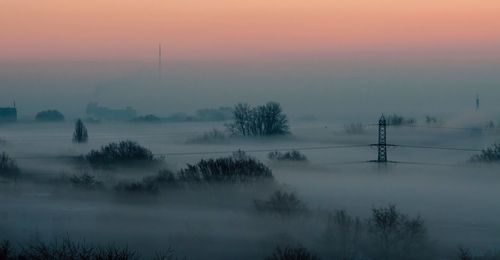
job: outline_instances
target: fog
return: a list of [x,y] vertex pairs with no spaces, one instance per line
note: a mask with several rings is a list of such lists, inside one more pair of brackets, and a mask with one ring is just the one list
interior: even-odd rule
[[[161,72],[152,61],[37,61],[0,64],[0,106],[8,106],[15,101],[19,116],[17,123],[0,123],[0,150],[14,159],[21,173],[15,178],[0,178],[0,238],[21,245],[37,240],[49,242],[66,237],[99,245],[111,244],[133,248],[146,260],[159,251],[173,249],[177,257],[191,259],[265,259],[276,247],[302,245],[325,259],[332,259],[331,246],[324,243],[329,214],[342,209],[368,227],[374,209],[394,205],[403,214],[422,218],[433,252],[433,259],[455,259],[459,245],[478,255],[500,251],[499,165],[471,163],[470,157],[498,142],[500,121],[497,102],[500,98],[499,76],[500,63],[497,58],[453,53],[425,53],[421,55],[402,52],[376,55],[367,53],[299,57],[286,55],[244,60],[165,60]],[[140,115],[154,114],[162,119],[179,112],[191,115],[203,108],[233,107],[236,103],[262,104],[269,101],[279,102],[289,119],[290,135],[279,137],[226,137],[220,142],[192,141],[213,129],[225,131],[228,121],[148,122],[89,120],[85,110],[90,101],[111,108],[134,107]],[[117,187],[124,182],[139,182],[163,169],[177,172],[204,159],[230,156],[239,149],[272,169],[273,184],[256,182],[249,185],[220,184],[208,187],[164,188],[153,194],[122,193]],[[152,168],[135,165],[106,169],[90,167],[80,156],[107,144],[125,140],[135,141],[163,160]],[[256,201],[268,199],[277,189],[293,193],[309,208],[306,215],[284,216],[259,212]],[[417,119],[416,125],[387,126],[387,143],[400,146],[388,146],[388,163],[369,162],[377,159],[378,119],[382,115],[398,114]],[[276,162],[267,157],[272,150],[287,151],[295,149],[308,158],[307,162]],[[74,120],[83,118],[90,136],[88,142],[81,144],[72,143]],[[62,122],[39,122],[34,119],[37,112],[57,108],[67,119]],[[81,189],[74,185],[71,178],[87,174],[94,176],[101,186],[95,189]],[[360,122],[364,128],[358,133],[348,133],[346,125]],[[408,255],[408,259],[428,259],[426,254]],[[355,259],[391,259],[365,255]],[[426,115],[436,118],[434,123],[425,123]],[[480,107],[476,109],[476,94],[480,99]],[[373,247],[371,238],[363,241]],[[493,128],[485,128],[490,121]]]
[[157,63],[153,55],[150,60],[96,61],[33,61],[5,62],[0,65],[0,82],[2,93],[0,104],[9,105],[15,100],[21,116],[31,118],[39,111],[49,109],[59,109],[68,117],[74,118],[84,114],[86,106],[91,100],[110,107],[121,108],[132,106],[141,114],[153,114],[164,116],[178,112],[190,113],[203,107],[231,106],[239,102],[257,104],[273,100],[281,103],[291,118],[311,115],[331,121],[372,121],[382,113],[390,113],[395,111],[414,116],[429,114],[447,116],[457,115],[473,108],[476,94],[481,96],[482,112],[495,112],[495,102],[500,96],[498,87],[500,63],[495,55],[488,56],[464,52],[439,53],[435,52],[412,53],[397,51],[390,53],[326,54],[322,57],[315,55],[303,56],[274,56],[250,59],[210,60],[171,60],[165,56],[161,73],[158,72]]
[[[475,151],[420,149],[405,147],[389,147],[388,156],[391,161],[406,162],[385,164],[367,163],[377,157],[376,147],[337,147],[344,145],[377,143],[377,127],[368,125],[362,134],[347,134],[342,123],[322,120],[308,122],[290,121],[292,135],[278,138],[231,138],[222,143],[195,143],[188,141],[213,128],[224,129],[224,122],[157,123],[159,124],[116,122],[88,123],[89,143],[75,144],[71,142],[74,123],[70,120],[62,123],[40,123],[25,121],[0,126],[0,137],[6,142],[0,147],[16,160],[22,172],[22,176],[13,181],[7,179],[0,183],[0,238],[22,243],[35,239],[48,241],[67,236],[93,243],[126,245],[139,251],[142,257],[151,257],[155,250],[173,248],[177,256],[189,259],[261,259],[271,254],[276,246],[301,244],[322,254],[320,240],[326,226],[326,212],[343,209],[351,215],[365,219],[370,216],[372,208],[394,204],[405,214],[422,217],[431,239],[445,259],[452,259],[459,245],[481,252],[499,249],[500,237],[498,165],[466,163]],[[177,170],[205,158],[215,158],[228,155],[240,149],[271,167],[277,186],[254,184],[245,188],[223,185],[208,189],[168,189],[153,196],[137,196],[114,192],[112,188],[90,191],[75,189],[63,179],[86,170],[109,186],[123,180],[138,180],[157,172],[157,168],[132,167],[111,170],[86,168],[63,157],[81,155],[108,143],[127,139],[134,140],[158,154],[165,155],[164,163],[159,168]],[[410,127],[389,127],[387,133],[388,143],[421,146],[484,149],[499,139],[496,131],[479,132],[468,129]],[[256,213],[253,200],[266,198],[277,188],[293,191],[310,208],[311,214],[304,217],[283,217]],[[267,157],[267,150],[297,148],[309,159],[308,163],[301,164],[272,162]],[[471,126],[489,117],[488,113],[477,112],[476,122],[471,111],[461,115],[448,116],[446,126]]]

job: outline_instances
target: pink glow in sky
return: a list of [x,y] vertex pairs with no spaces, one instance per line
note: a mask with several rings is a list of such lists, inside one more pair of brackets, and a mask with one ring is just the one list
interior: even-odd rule
[[300,53],[317,54],[332,52],[355,52],[361,50],[380,52],[397,49],[402,50],[451,50],[481,52],[500,52],[500,1],[494,0],[264,0],[102,0],[1,0],[0,5],[0,58],[7,60],[31,60],[128,59],[146,60],[155,54],[157,44],[162,41],[167,56],[173,59],[190,59],[213,57],[248,57],[271,54],[276,55]]

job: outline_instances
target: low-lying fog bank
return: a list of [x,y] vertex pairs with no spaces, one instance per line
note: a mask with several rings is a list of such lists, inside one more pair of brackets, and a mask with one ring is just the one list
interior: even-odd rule
[[[500,197],[498,165],[471,164],[467,162],[476,149],[482,149],[494,143],[497,138],[496,133],[476,133],[471,131],[407,128],[388,128],[388,143],[422,146],[466,148],[471,150],[413,149],[409,147],[395,147],[388,150],[389,159],[400,162],[383,165],[366,162],[376,158],[376,149],[365,145],[377,143],[377,128],[368,126],[361,134],[345,133],[342,126],[315,122],[294,125],[291,136],[279,138],[230,139],[216,143],[192,142],[193,138],[220,125],[207,123],[157,124],[88,124],[89,140],[88,144],[72,144],[71,139],[73,123],[43,124],[36,128],[25,124],[2,126],[0,137],[6,142],[0,145],[17,163],[21,172],[17,178],[1,178],[0,186],[0,240],[10,240],[15,247],[39,240],[49,242],[68,237],[73,241],[84,241],[99,246],[111,243],[119,247],[127,246],[143,258],[153,258],[156,252],[173,248],[177,257],[191,259],[263,259],[272,255],[276,247],[294,247],[303,246],[323,259],[422,259],[458,259],[458,247],[470,248],[474,255],[500,250],[500,208],[496,200]],[[176,175],[203,159],[227,157],[240,148],[272,171],[272,182],[252,182],[244,184],[224,183],[195,185]],[[109,143],[126,139],[134,140],[154,153],[165,157],[161,165],[153,167],[118,167],[110,169],[94,168],[64,157],[82,155]],[[390,205],[396,205],[395,223],[387,241],[410,239],[408,230],[413,230],[415,243],[407,244],[400,242],[386,248],[380,242],[375,210],[391,217]],[[293,148],[304,155],[307,160],[287,162],[267,157],[274,150]],[[165,181],[167,175],[158,175],[159,169],[167,169],[174,174],[176,186],[149,187],[150,181]],[[89,175],[92,179],[75,181],[72,177]],[[92,186],[78,186],[82,181]]]

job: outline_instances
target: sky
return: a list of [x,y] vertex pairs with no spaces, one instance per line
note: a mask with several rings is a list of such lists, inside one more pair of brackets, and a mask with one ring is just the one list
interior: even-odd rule
[[[141,114],[152,113],[162,116],[177,112],[189,113],[204,107],[230,106],[240,102],[258,104],[272,100],[282,103],[286,111],[297,116],[309,114],[332,118],[351,118],[367,112],[370,119],[380,114],[397,112],[422,115],[427,113],[444,114],[456,113],[473,107],[476,94],[480,94],[484,110],[497,111],[496,100],[500,99],[500,1],[494,0],[209,0],[0,0],[0,107],[16,101],[21,115],[32,116],[42,109],[58,109],[74,117],[83,115],[88,101],[114,107],[134,106]],[[163,70],[157,71],[159,43],[163,48]]]
[[500,2],[493,0],[281,0],[142,0],[1,0],[0,5],[0,25],[1,59],[17,61],[36,60],[147,60],[155,56],[159,41],[164,45],[166,57],[175,60],[245,58],[256,58],[268,56],[305,55],[324,55],[330,53],[351,53],[366,52],[375,53],[401,51],[421,52],[440,51],[470,52],[475,54],[494,51],[498,54],[497,46],[500,42]]

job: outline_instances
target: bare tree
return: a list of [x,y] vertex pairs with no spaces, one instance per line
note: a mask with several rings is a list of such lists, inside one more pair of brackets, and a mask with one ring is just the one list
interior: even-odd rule
[[275,102],[269,102],[267,104],[253,108],[249,105],[245,103],[237,104],[234,109],[234,122],[228,125],[229,130],[235,135],[248,136],[259,136],[282,135],[289,133],[289,129],[287,117],[282,111],[280,104]]
[[260,118],[259,122],[262,122],[262,135],[280,135],[287,134],[289,130],[288,121],[286,115],[282,111],[280,104],[275,102],[269,102],[263,106],[259,107],[259,111],[258,115]]
[[76,143],[86,143],[88,140],[88,134],[86,126],[84,124],[81,119],[78,119],[76,123],[75,124],[75,129],[73,135],[73,142]]
[[228,126],[230,130],[233,133],[241,135],[246,136],[250,135],[250,125],[252,112],[252,108],[248,104],[244,103],[240,103],[235,106],[234,111],[234,122]]

